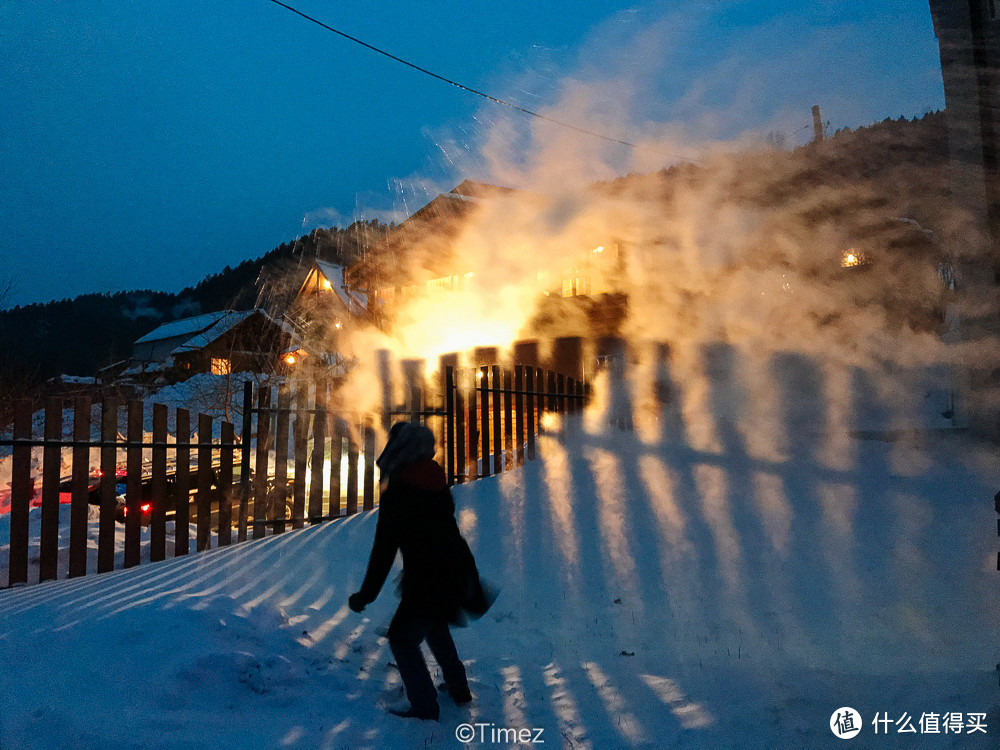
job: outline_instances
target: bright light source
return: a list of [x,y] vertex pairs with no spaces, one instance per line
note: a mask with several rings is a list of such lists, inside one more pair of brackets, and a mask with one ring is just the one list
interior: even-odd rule
[[329,280],[324,278],[322,281],[322,287],[323,289],[328,291],[332,289],[332,284]]
[[464,275],[466,279],[467,278],[473,278],[474,276],[474,272],[469,272]]
[[861,265],[864,261],[863,255],[857,250],[853,248],[849,248],[843,252],[841,260],[841,266],[844,268],[855,267]]
[[342,326],[341,322],[339,321],[338,320],[335,324],[335,328],[338,330],[340,330]]
[[599,246],[593,250],[593,253],[596,254],[602,253],[604,251],[604,247],[603,246]]
[[294,354],[289,354],[284,357],[284,361],[288,364],[290,365],[295,364],[296,360],[296,358]]

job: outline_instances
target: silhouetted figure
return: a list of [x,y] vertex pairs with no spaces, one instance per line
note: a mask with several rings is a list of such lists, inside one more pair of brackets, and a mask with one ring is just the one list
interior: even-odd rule
[[392,426],[387,445],[376,462],[382,477],[388,477],[387,487],[381,496],[375,538],[366,574],[360,590],[349,597],[349,608],[358,613],[377,597],[392,566],[398,549],[402,554],[401,601],[389,627],[388,639],[410,702],[409,709],[389,711],[399,716],[438,720],[439,714],[437,694],[419,646],[425,639],[442,670],[446,685],[455,703],[467,703],[472,699],[465,671],[449,631],[449,624],[466,624],[468,616],[482,616],[493,601],[484,592],[472,554],[454,518],[454,505],[443,468],[434,460],[434,435],[426,426],[403,422]]

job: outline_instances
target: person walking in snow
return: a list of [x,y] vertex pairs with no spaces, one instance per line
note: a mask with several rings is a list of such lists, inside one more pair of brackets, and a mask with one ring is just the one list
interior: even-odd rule
[[399,550],[402,554],[403,570],[400,588],[401,600],[388,630],[389,645],[396,661],[410,705],[407,709],[389,709],[390,713],[407,718],[439,719],[439,707],[436,690],[419,647],[425,639],[441,668],[446,686],[455,704],[472,701],[464,666],[459,658],[449,630],[449,624],[465,625],[469,616],[482,616],[492,603],[485,593],[471,552],[456,523],[454,503],[442,467],[434,460],[435,444],[433,433],[425,426],[402,421],[391,428],[387,445],[375,463],[388,483],[381,496],[374,541],[365,577],[360,589],[348,598],[349,608],[358,613],[377,598]]

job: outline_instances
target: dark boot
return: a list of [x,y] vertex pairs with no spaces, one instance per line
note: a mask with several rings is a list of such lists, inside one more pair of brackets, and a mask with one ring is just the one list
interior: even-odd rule
[[386,711],[393,715],[405,718],[414,718],[424,720],[428,720],[439,721],[439,708],[436,704],[433,708],[434,709],[419,711],[411,707],[404,709],[390,708]]

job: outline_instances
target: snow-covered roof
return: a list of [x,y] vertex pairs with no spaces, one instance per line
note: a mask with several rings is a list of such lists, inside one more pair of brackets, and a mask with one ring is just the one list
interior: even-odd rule
[[209,328],[229,313],[225,311],[217,311],[192,317],[172,321],[156,328],[137,340],[135,344],[146,343],[184,336],[192,336]]
[[344,286],[344,270],[342,266],[330,262],[317,259],[315,263],[319,271],[330,283],[337,296],[352,314],[357,314],[366,309],[368,301],[366,294],[355,291],[349,290]]
[[250,317],[258,313],[265,315],[262,311],[255,309],[246,311],[236,311],[226,313],[208,328],[186,340],[171,352],[173,354],[194,351],[204,348]]

